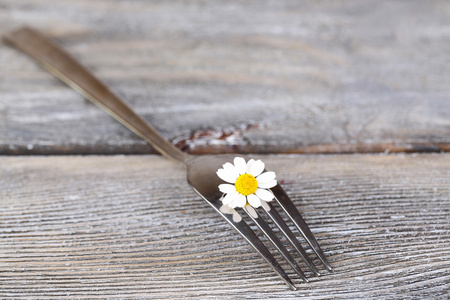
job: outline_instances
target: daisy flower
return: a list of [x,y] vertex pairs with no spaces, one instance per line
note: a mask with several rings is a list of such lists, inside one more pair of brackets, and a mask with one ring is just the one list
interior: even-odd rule
[[260,160],[251,159],[246,163],[245,159],[241,157],[235,157],[232,165],[230,162],[225,163],[222,168],[217,171],[217,175],[223,180],[228,183],[218,185],[219,190],[226,195],[222,198],[222,203],[229,206],[230,208],[243,207],[247,205],[257,208],[274,199],[274,195],[269,189],[277,185],[276,176],[274,172],[264,172],[265,164]]

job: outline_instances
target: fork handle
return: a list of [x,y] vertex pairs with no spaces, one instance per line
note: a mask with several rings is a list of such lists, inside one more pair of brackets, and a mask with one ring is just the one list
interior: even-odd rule
[[24,27],[11,32],[4,36],[5,41],[27,54],[38,62],[55,76],[60,79],[88,99],[104,110],[136,134],[148,142],[164,156],[184,162],[191,156],[174,146],[166,139],[157,132],[158,131],[138,115],[122,100],[103,83],[59,46],[52,42],[41,33],[29,27]]

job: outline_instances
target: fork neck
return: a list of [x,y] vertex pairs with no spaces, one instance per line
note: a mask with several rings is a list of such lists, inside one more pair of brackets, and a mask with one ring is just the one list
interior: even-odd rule
[[189,154],[182,151],[176,147],[169,141],[159,134],[156,129],[131,110],[127,111],[132,115],[125,114],[132,117],[124,119],[117,117],[110,113],[114,117],[120,122],[136,134],[145,140],[155,148],[156,150],[167,158],[181,162],[186,164],[188,160],[192,158],[192,155]]
[[[191,155],[182,151],[156,131],[156,129],[133,111],[130,107],[114,94],[111,92],[108,98],[103,99],[101,98],[96,98],[90,99],[90,95],[84,95],[89,99],[107,112],[117,120],[137,135],[139,136],[153,146],[156,150],[167,158],[185,163],[186,164],[188,160],[193,157]],[[104,88],[108,88],[105,85]]]

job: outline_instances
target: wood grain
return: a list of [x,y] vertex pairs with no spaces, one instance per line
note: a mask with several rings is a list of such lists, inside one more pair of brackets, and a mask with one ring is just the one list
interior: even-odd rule
[[[448,50],[450,46],[450,4],[447,0],[426,1],[316,1],[312,2],[267,0],[263,1],[134,1],[4,0],[0,5],[0,35],[25,23],[42,30],[57,40],[71,53],[90,68],[169,139],[192,153],[230,152],[271,153],[437,152],[450,150],[450,74]],[[0,154],[74,154],[155,153],[139,139],[49,75],[28,58],[5,45],[0,46]]]
[[424,154],[420,155],[290,155],[262,156],[269,169],[274,170],[315,234],[336,270],[333,274],[324,272],[322,278],[312,277],[310,284],[304,284],[291,272],[300,289],[295,292],[290,291],[273,272],[228,225],[187,186],[183,167],[158,156],[100,156],[0,157],[0,299],[92,299],[101,298],[166,299],[170,298],[237,299],[447,299],[449,295],[450,267],[450,154]]

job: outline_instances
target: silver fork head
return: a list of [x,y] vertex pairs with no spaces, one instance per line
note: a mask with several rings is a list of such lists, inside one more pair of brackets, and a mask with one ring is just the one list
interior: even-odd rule
[[[195,156],[190,158],[185,161],[187,168],[187,180],[191,187],[219,213],[234,229],[238,231],[251,246],[261,255],[292,290],[296,290],[295,286],[284,270],[264,244],[244,220],[240,217],[236,218],[232,214],[224,213],[223,206],[221,199],[223,195],[218,188],[219,184],[223,183],[220,178],[216,175],[216,171],[221,168],[224,163],[233,161],[234,155],[208,155],[206,156]],[[332,269],[324,254],[311,231],[292,202],[282,188],[278,185],[271,189],[275,196],[275,200],[295,225],[314,252],[319,258],[328,270]],[[308,280],[293,257],[270,227],[258,210],[250,206],[247,206],[242,209],[264,234],[272,244],[286,260],[303,281],[308,282]],[[315,265],[289,227],[271,203],[264,205],[263,209],[284,236],[292,245],[312,272],[318,276],[320,276]]]

